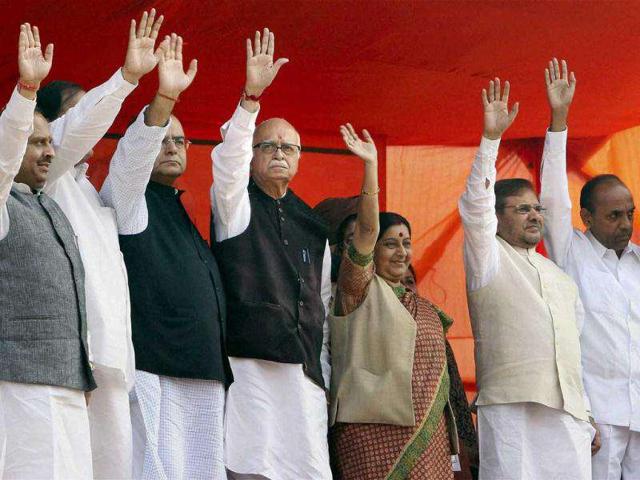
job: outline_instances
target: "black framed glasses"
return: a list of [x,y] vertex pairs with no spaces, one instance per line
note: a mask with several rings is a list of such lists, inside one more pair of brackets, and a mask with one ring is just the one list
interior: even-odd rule
[[162,146],[166,148],[169,144],[173,143],[176,148],[181,149],[187,149],[191,143],[186,137],[182,136],[170,137],[171,136],[163,138],[162,142]]
[[261,142],[253,146],[254,149],[259,148],[262,153],[269,154],[274,154],[279,148],[285,156],[293,156],[301,151],[301,146],[287,143],[283,143],[279,145],[275,142]]
[[508,208],[513,209],[517,214],[521,215],[525,215],[529,214],[532,210],[541,215],[545,214],[547,210],[546,208],[539,204],[520,204],[516,205],[506,205],[501,208],[505,209]]

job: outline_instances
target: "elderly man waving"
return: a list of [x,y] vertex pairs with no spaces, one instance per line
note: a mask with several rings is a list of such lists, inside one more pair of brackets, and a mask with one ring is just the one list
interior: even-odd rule
[[254,43],[247,39],[247,77],[241,101],[230,121],[222,127],[223,143],[215,147],[212,154],[214,182],[211,193],[217,256],[228,292],[228,328],[227,345],[235,382],[229,389],[226,408],[225,461],[231,479],[264,478],[276,480],[330,479],[327,439],[327,414],[325,388],[329,383],[329,366],[326,344],[328,337],[325,319],[330,293],[330,255],[325,229],[309,207],[287,187],[297,171],[300,158],[300,136],[292,125],[283,119],[270,119],[255,127],[255,122],[259,109],[259,98],[288,60],[280,59],[273,63],[274,35],[265,29],[262,35],[256,31]]

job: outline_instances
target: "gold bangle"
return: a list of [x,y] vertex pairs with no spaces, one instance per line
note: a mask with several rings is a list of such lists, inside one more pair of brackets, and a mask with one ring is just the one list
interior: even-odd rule
[[380,187],[379,186],[375,192],[368,192],[363,189],[362,191],[361,189],[361,194],[364,195],[369,196],[373,196],[377,195],[380,191]]

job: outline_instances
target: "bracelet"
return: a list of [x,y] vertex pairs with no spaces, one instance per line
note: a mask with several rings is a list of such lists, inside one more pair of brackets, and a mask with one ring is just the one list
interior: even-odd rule
[[159,97],[167,99],[177,103],[179,102],[179,97],[174,98],[172,97],[159,92],[157,92],[157,94]]
[[39,89],[37,85],[27,84],[19,80],[17,84],[18,85],[18,89],[21,90],[23,89],[28,91],[35,92]]
[[363,189],[362,191],[361,189],[361,194],[364,195],[369,196],[373,196],[377,195],[380,191],[380,187],[379,186],[375,192],[368,192]]
[[259,102],[262,95],[262,94],[257,96],[255,95],[250,95],[245,91],[247,90],[243,90],[242,97],[242,98],[246,100],[250,100],[255,102]]

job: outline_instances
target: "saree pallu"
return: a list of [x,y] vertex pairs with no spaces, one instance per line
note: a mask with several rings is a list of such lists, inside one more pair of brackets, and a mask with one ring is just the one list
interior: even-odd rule
[[417,331],[412,379],[412,395],[417,424],[412,427],[378,424],[337,423],[330,431],[330,443],[333,455],[336,480],[398,480],[403,479],[436,480],[453,480],[450,440],[445,413],[449,392],[449,378],[447,368],[443,326],[438,315],[430,303],[407,291],[400,299],[416,321]]

